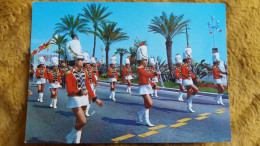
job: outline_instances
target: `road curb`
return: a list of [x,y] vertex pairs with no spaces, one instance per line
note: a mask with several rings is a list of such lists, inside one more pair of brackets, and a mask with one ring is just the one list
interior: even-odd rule
[[[197,95],[204,96],[202,95],[207,96],[216,97],[217,95],[217,93],[212,93],[199,91],[197,94]],[[179,92],[179,89],[172,88],[168,88],[164,87],[165,88],[160,87],[160,90],[166,91],[170,91]],[[221,97],[224,99],[229,99],[229,95],[227,94],[225,94]],[[103,81],[101,80],[98,82],[109,83],[108,81]],[[133,86],[138,87],[138,84],[130,84]],[[127,85],[127,83],[120,83],[120,85]]]

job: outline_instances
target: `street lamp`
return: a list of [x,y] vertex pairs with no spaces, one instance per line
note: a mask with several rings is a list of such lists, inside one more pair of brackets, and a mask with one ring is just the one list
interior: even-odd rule
[[214,25],[214,21],[215,17],[214,16],[210,17],[212,18],[212,23],[208,22],[208,26],[210,31],[210,34],[213,34],[213,40],[214,46],[213,51],[217,51],[217,48],[215,46],[215,29],[218,33],[219,32],[223,31],[219,29],[219,22],[221,21],[217,20],[216,23],[216,25]]

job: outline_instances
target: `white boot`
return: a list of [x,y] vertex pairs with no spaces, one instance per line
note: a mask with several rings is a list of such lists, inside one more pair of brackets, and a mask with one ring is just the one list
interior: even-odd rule
[[182,96],[182,92],[180,91],[179,90],[178,101],[182,102],[183,101]]
[[157,92],[157,90],[154,90],[155,96],[156,97],[158,97]]
[[53,107],[53,103],[54,99],[52,97],[51,100],[50,107]]
[[219,100],[221,105],[225,105],[222,100],[222,95],[224,94],[220,94],[220,99]]
[[113,91],[112,94],[112,100],[115,101],[116,101],[115,96],[115,91]]
[[96,96],[96,89],[95,87],[93,91],[94,93]]
[[111,99],[113,94],[111,90],[110,93],[109,98]]
[[78,144],[80,143],[82,131],[77,131],[77,134],[76,132],[75,136],[73,140],[74,145],[75,143]]
[[41,93],[38,93],[38,97],[37,101],[40,102],[41,97]]
[[127,87],[129,88],[129,92],[131,95],[131,87]]
[[88,116],[90,116],[89,112],[90,106],[90,104],[87,105],[87,106],[85,115]]
[[141,123],[143,122],[143,117],[145,113],[146,109],[147,108],[143,108],[139,111],[138,112],[137,114],[138,118],[138,122]]
[[149,116],[149,109],[146,109],[145,112],[145,120],[144,124],[148,126],[153,127],[154,125],[150,123]]
[[57,108],[57,99],[53,99],[53,108]]
[[66,143],[72,143],[75,136],[78,131],[78,129],[77,131],[74,127],[71,132],[66,136]]
[[128,85],[126,89],[127,93],[129,93],[129,89]]
[[41,93],[40,102],[43,102],[43,93]]
[[192,110],[192,101],[194,97],[194,95],[191,95],[189,99],[187,101],[187,112],[193,112],[191,113],[196,112]]
[[218,94],[218,97],[217,95],[216,100],[217,104],[220,104],[220,100],[221,94]]

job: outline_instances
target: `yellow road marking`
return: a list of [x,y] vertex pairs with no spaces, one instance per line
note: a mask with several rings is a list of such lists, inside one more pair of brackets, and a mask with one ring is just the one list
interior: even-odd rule
[[200,120],[208,118],[209,117],[203,116],[201,117],[194,118],[197,120]]
[[126,139],[128,139],[136,136],[132,134],[126,134],[128,135],[124,135],[113,139],[111,139],[111,141],[115,141],[116,143],[120,141],[122,141]]
[[158,126],[153,127],[147,129],[151,130],[156,130],[167,127],[166,125],[160,125]]
[[204,114],[199,114],[199,116],[206,116],[212,114],[210,113],[202,113]]
[[219,111],[228,110],[225,108],[220,108],[222,109],[217,109],[217,111]]
[[151,132],[147,132],[139,135],[138,136],[143,138],[146,137],[159,133],[158,131],[149,131]]
[[191,118],[185,118],[183,119],[177,120],[177,122],[185,122],[193,119]]
[[178,123],[176,124],[171,125],[169,126],[175,128],[186,125],[188,123]]
[[220,111],[216,112],[216,114],[221,114],[226,112],[224,111]]

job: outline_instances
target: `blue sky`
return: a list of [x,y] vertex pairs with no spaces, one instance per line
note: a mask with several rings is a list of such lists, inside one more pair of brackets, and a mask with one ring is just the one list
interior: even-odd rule
[[[124,48],[129,49],[129,47],[133,47],[134,40],[137,36],[141,41],[146,40],[148,44],[148,53],[149,57],[155,57],[159,56],[163,58],[162,60],[167,60],[166,53],[165,38],[159,34],[154,34],[153,32],[149,32],[148,25],[151,25],[151,20],[156,16],[161,16],[163,11],[168,15],[172,12],[173,14],[178,16],[184,14],[183,20],[189,19],[192,21],[188,25],[190,29],[188,30],[189,36],[189,43],[192,49],[192,57],[198,62],[205,58],[207,63],[213,64],[212,62],[213,35],[209,33],[208,22],[212,21],[211,16],[215,16],[215,25],[217,20],[221,21],[219,27],[223,32],[215,32],[215,37],[216,47],[219,49],[220,59],[226,62],[227,60],[226,33],[226,19],[225,4],[213,4],[179,3],[149,3],[141,2],[137,3],[129,2],[97,2],[103,6],[108,7],[107,11],[114,13],[106,18],[111,21],[117,22],[117,27],[122,28],[125,33],[129,36],[128,40],[113,44],[110,48],[109,56],[113,55],[117,48]],[[31,39],[31,51],[32,51],[42,44],[50,39],[54,32],[55,24],[61,22],[60,19],[61,18],[68,14],[76,16],[80,13],[83,13],[82,8],[94,2],[33,2],[32,26]],[[183,50],[187,45],[185,32],[173,38],[172,50],[173,62],[177,52],[183,56]],[[78,34],[83,50],[84,51],[88,51],[90,55],[92,55],[93,47],[93,34]],[[100,48],[105,48],[104,44],[97,37],[96,50],[96,56],[99,60],[102,55]],[[47,54],[53,54],[52,50],[56,50],[54,45]],[[119,55],[117,55],[117,60],[119,64]],[[91,29],[93,24],[88,24]],[[47,53],[45,50],[40,53]],[[72,40],[69,36],[67,40]],[[103,55],[105,58],[105,51]]]

